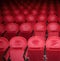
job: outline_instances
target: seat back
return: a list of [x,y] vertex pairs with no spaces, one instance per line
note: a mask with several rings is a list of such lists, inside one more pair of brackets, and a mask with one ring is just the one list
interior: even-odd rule
[[33,35],[32,34],[33,29],[31,24],[29,23],[24,23],[22,24],[21,24],[19,28],[20,32],[20,35],[26,38],[27,39],[31,38],[29,37]]
[[48,38],[46,42],[46,51],[47,61],[57,61],[55,60],[60,61],[60,38],[57,36],[52,36],[48,37]]
[[43,39],[39,36],[35,36],[31,37],[28,41],[28,53],[27,54],[29,58],[29,61],[41,61],[39,60],[44,61],[44,56],[43,58],[44,52],[44,39]]
[[[16,36],[18,31],[19,31],[19,27],[18,24],[14,23],[10,23],[6,25],[6,33],[3,35],[7,38],[10,39],[14,36]],[[9,37],[8,38],[8,36],[9,36]]]
[[44,37],[45,39],[46,33],[46,24],[42,22],[38,23],[37,22],[34,26],[34,35]]
[[23,57],[24,49],[26,48],[27,44],[26,39],[22,37],[18,36],[14,37],[10,40],[10,57],[11,61],[24,61]]
[[[5,52],[9,45],[9,43],[7,39],[3,37],[0,37],[0,60],[3,61],[3,58],[2,58]],[[5,57],[5,59],[9,58],[7,57],[9,56]]]
[[48,32],[48,36],[59,36],[59,24],[57,23],[49,23],[47,27]]

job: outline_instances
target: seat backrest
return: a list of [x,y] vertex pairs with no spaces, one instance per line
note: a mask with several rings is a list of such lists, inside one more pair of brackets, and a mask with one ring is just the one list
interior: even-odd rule
[[47,19],[47,15],[45,14],[40,13],[40,15],[39,15],[37,20],[39,21],[37,22],[45,22],[46,24]]
[[[3,60],[2,57],[4,54],[9,45],[9,43],[7,39],[3,37],[0,37],[0,56],[1,60],[0,58],[1,61]],[[8,56],[6,57],[5,58],[5,59],[9,57]]]
[[16,36],[17,37],[13,37],[10,41],[10,57],[11,61],[24,61],[23,57],[24,49],[26,48],[27,44],[27,42],[25,38],[24,37]]
[[46,29],[46,24],[42,22],[38,23],[37,22],[34,26],[34,35],[42,36],[45,37]]
[[[14,36],[16,36],[19,30],[19,28],[18,24],[14,23],[10,23],[6,25],[6,33],[3,35],[7,38],[10,39]],[[8,38],[8,36],[9,36],[9,37]]]
[[46,49],[50,51],[53,50],[51,51],[55,51],[59,50],[60,52],[60,37],[56,36],[52,36],[48,37],[48,38],[46,42]]
[[38,61],[42,60],[43,61],[43,57],[44,53],[43,50],[44,52],[44,39],[43,39],[39,36],[35,36],[31,37],[28,41],[28,53],[27,54],[29,58],[29,61]]
[[48,22],[57,22],[58,20],[57,16],[54,14],[50,14],[48,17]]
[[21,24],[20,28],[20,32],[25,33],[31,33],[32,31],[32,25],[29,23],[24,23],[22,24]]
[[9,44],[8,40],[6,38],[2,37],[0,37],[0,52],[3,52],[8,48]]
[[49,23],[47,27],[48,32],[48,36],[49,36],[56,35],[54,36],[59,35],[59,24],[57,23]]
[[6,25],[6,29],[7,33],[17,33],[19,28],[18,24],[14,23],[10,23]]

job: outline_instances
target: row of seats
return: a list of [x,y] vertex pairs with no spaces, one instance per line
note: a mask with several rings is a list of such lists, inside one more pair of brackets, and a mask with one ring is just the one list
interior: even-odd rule
[[0,16],[0,20],[1,22],[0,23],[4,22],[5,23],[15,22],[19,24],[23,23],[24,22],[32,22],[30,23],[35,22],[48,22],[46,21],[51,22],[60,22],[60,17],[59,17],[55,14],[50,14],[47,18],[47,15],[45,14],[40,14],[36,16],[31,14],[29,14],[26,16],[23,15],[25,14],[19,14],[13,17],[13,16],[9,14],[7,15],[3,16],[5,17]]
[[5,17],[0,16],[0,23],[9,23],[14,22],[20,24],[26,22],[31,22],[29,23],[38,22],[46,22],[44,23],[49,22],[47,23],[54,22],[60,22],[60,17],[59,17],[55,14],[49,14],[48,18],[45,12],[45,14],[41,13],[43,14],[38,14],[37,16],[30,14],[29,14],[26,16],[23,15],[25,14],[19,14],[13,17],[12,15],[8,14],[4,16]]
[[[51,36],[59,36],[60,28],[59,30],[60,26],[58,23],[49,23],[47,26],[46,24],[42,22],[38,22],[38,23],[33,24],[35,23],[31,24],[32,23],[23,23],[20,25],[19,25],[15,23],[9,23],[5,25],[1,24],[0,25],[0,36],[3,36],[9,39],[14,36],[19,35],[25,37],[27,40],[30,36],[34,35],[38,35],[44,37],[46,37],[46,35]],[[9,37],[8,38],[8,36],[9,36]]]
[[21,24],[23,22],[37,22],[35,21],[42,22],[60,22],[60,7],[59,9],[60,5],[59,2],[53,3],[54,2],[47,3],[49,2],[43,2],[43,4],[41,0],[41,2],[32,3],[34,2],[26,3],[27,2],[23,3],[22,1],[22,5],[20,2],[15,1],[15,3],[14,3],[10,1],[11,2],[5,3],[4,2],[0,10],[0,23],[5,22],[3,23],[15,22]]
[[[55,36],[51,36],[47,38],[46,43],[44,39],[39,36],[33,36],[29,38],[28,42],[27,44],[27,40],[23,37],[19,36],[16,36],[11,39],[10,40],[10,44],[7,39],[3,37],[0,37],[0,61],[6,60],[7,61],[8,61],[8,59],[12,61],[25,61],[23,60],[28,61],[41,61],[39,60],[44,61],[44,57],[47,61],[60,61],[60,37]],[[46,55],[44,55],[44,51],[46,51],[46,54],[45,52]],[[47,48],[46,49],[46,50],[43,49]]]

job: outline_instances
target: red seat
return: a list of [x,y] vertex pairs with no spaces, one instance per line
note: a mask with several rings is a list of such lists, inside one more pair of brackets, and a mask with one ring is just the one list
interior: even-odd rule
[[53,15],[54,14],[55,16],[56,12],[55,10],[50,10],[49,13],[49,15]]
[[19,24],[24,23],[25,22],[25,18],[24,14],[19,14],[15,16],[15,22]]
[[33,26],[36,22],[36,16],[31,14],[28,14],[26,18],[27,22],[31,23]]
[[14,22],[14,19],[12,15],[8,14],[4,16],[4,22],[6,23],[10,23]]
[[29,12],[28,9],[24,9],[23,12],[23,13],[25,16],[28,15]]
[[38,14],[38,10],[34,9],[32,9],[31,12],[32,15],[36,16]]
[[6,32],[4,36],[9,39],[14,36],[16,36],[18,31],[19,31],[19,27],[18,24],[14,23],[8,23],[6,26]]
[[19,10],[15,9],[13,11],[14,15],[16,15],[20,14]]
[[24,10],[24,6],[22,4],[19,8],[21,11]]
[[13,61],[24,61],[23,56],[24,51],[27,45],[27,42],[25,38],[24,37],[16,36],[17,37],[13,37],[10,41],[10,60]]
[[59,24],[57,23],[49,23],[47,27],[48,32],[48,36],[59,36]]
[[40,23],[36,23],[34,26],[34,35],[37,35],[45,38],[46,28],[46,24],[42,22],[38,22]]
[[[1,57],[4,57],[6,61],[8,60],[9,54],[9,53],[4,54],[6,53],[5,52],[7,49],[9,45],[9,43],[7,39],[3,37],[0,37],[0,61],[3,61],[3,58]],[[5,56],[2,55],[6,54],[5,55]],[[8,51],[7,50],[7,52],[8,52]]]
[[54,14],[50,14],[48,17],[48,22],[58,22],[58,19],[56,15]]
[[33,29],[31,24],[29,23],[24,23],[22,24],[21,24],[19,28],[20,32],[19,35],[25,37],[27,39],[31,38],[29,37],[33,35],[32,34]]
[[45,61],[60,61],[60,38],[56,36],[51,36],[53,37],[48,37],[47,41],[46,42],[46,52],[47,60]]
[[46,15],[48,14],[46,13],[48,13],[46,9],[43,8],[41,9],[39,14]]
[[29,61],[44,61],[44,56],[43,58],[44,52],[44,43],[45,43],[43,38],[42,38],[39,36],[32,36],[28,41],[28,50],[27,55],[29,59]]
[[46,15],[42,13],[43,14],[38,15],[37,21],[40,22],[46,22],[47,20],[47,15]]
[[3,12],[4,14],[5,15],[10,15],[11,14],[10,10],[6,8],[6,10],[5,8]]

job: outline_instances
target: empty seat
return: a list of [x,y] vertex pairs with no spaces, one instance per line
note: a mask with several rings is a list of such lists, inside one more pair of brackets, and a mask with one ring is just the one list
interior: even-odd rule
[[8,60],[9,54],[7,50],[9,46],[9,43],[7,39],[3,37],[0,37],[0,61],[4,61],[3,57],[4,57],[6,61]]
[[12,10],[13,8],[13,14],[16,15],[20,14],[20,11],[13,7]]
[[36,9],[32,9],[30,13],[35,16],[37,16],[38,12],[38,10]]
[[23,12],[23,13],[26,17],[29,13],[28,9],[24,9]]
[[31,38],[29,37],[32,36],[33,27],[32,26],[30,23],[24,23],[20,25],[19,30],[20,31],[19,35],[25,37],[27,39]]
[[27,22],[31,23],[33,27],[34,23],[35,25],[36,20],[36,16],[31,14],[28,14],[26,18]]
[[49,23],[47,27],[48,32],[48,36],[59,36],[59,24],[57,23]]
[[58,22],[58,17],[54,14],[50,14],[48,17],[48,22]]
[[54,9],[49,9],[49,10],[48,14],[51,15],[56,15],[56,10]]
[[46,28],[46,24],[42,22],[39,22],[35,24],[34,27],[34,35],[37,35],[45,38]]
[[4,20],[5,23],[10,23],[14,22],[14,17],[12,15],[8,14],[6,15],[5,15],[3,20]]
[[19,15],[15,15],[15,22],[19,24],[24,23],[25,22],[25,18],[24,14],[17,14]]
[[5,32],[4,36],[9,39],[14,36],[16,36],[18,31],[19,31],[19,27],[18,24],[14,23],[8,23],[6,26],[6,34]]
[[6,15],[10,15],[12,13],[10,11],[6,6],[4,10],[3,8],[3,14]]
[[10,41],[10,60],[13,61],[24,61],[23,57],[24,51],[27,45],[27,42],[25,38],[24,37],[16,36],[17,37],[13,37]]
[[44,15],[48,15],[46,14],[48,13],[46,9],[42,8],[40,11],[40,14]]
[[43,38],[42,38],[39,36],[32,36],[28,41],[28,46],[27,55],[29,59],[29,61],[44,61],[44,43],[45,43]]
[[37,21],[40,22],[46,22],[47,20],[47,15],[42,13],[43,14],[39,14],[37,18]]
[[47,61],[60,61],[60,38],[56,36],[51,36],[53,37],[48,37],[47,41],[46,42],[46,51]]

